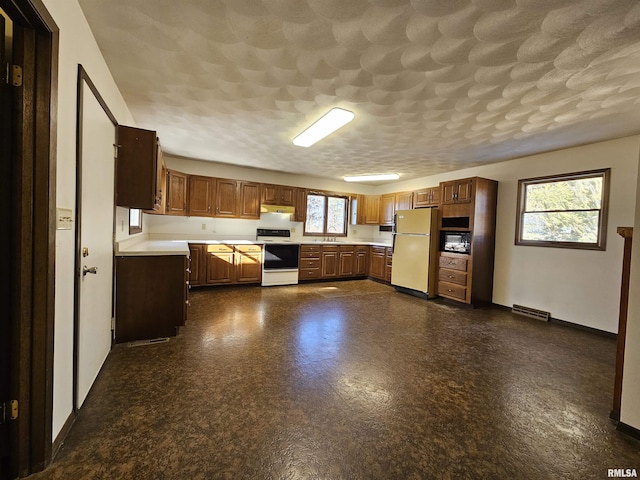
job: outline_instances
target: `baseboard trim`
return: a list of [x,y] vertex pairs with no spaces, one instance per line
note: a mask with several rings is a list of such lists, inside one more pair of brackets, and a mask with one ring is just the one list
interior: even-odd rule
[[52,448],[52,456],[51,460],[53,461],[67,436],[75,422],[76,416],[74,412],[71,412],[53,443]]
[[[598,335],[613,339],[617,339],[617,333],[614,333],[591,327],[559,319],[552,317],[549,318],[549,323],[553,323],[570,328],[572,328],[592,333]],[[492,306],[497,308],[503,310],[511,312],[511,307],[506,306],[494,303],[492,303]]]
[[636,428],[626,424],[622,422],[618,422],[616,429],[621,432],[632,437],[637,440],[640,440],[640,430]]

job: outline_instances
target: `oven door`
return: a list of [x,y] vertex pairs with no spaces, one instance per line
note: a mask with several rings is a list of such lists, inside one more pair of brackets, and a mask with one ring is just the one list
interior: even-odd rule
[[265,271],[274,270],[297,270],[299,265],[299,244],[269,244],[265,244],[264,267],[263,267]]

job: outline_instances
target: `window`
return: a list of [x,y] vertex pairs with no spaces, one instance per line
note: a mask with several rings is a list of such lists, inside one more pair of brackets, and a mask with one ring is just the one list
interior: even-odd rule
[[610,169],[601,170],[530,179],[519,180],[518,189],[518,210],[516,240],[516,245],[524,245],[605,250],[607,214]]
[[334,195],[315,193],[309,193],[307,197],[307,217],[304,230],[304,235],[319,235],[346,236],[347,232],[347,218],[348,198]]
[[142,232],[142,213],[140,209],[131,208],[129,211],[129,234],[133,234]]

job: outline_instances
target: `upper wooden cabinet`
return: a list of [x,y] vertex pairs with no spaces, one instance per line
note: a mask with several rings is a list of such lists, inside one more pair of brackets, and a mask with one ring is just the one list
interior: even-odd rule
[[395,211],[402,210],[409,210],[413,208],[413,192],[399,192],[395,194]]
[[260,184],[253,182],[240,181],[238,186],[239,194],[238,217],[245,219],[260,219]]
[[440,203],[440,186],[422,189],[413,193],[413,208],[420,208],[438,206]]
[[126,207],[143,209],[155,212],[161,210],[164,202],[163,196],[162,169],[163,163],[161,151],[155,131],[146,130],[125,126],[118,126],[117,154],[116,165],[116,205]]
[[199,176],[189,175],[188,189],[189,193],[188,210],[188,215],[199,216],[213,216],[213,204],[215,197],[215,179],[210,177]]
[[225,217],[234,218],[238,216],[238,185],[236,180],[222,179],[216,179],[215,206],[215,217]]
[[297,188],[295,192],[295,206],[294,204],[295,212],[293,217],[293,221],[298,222],[306,222],[307,200],[307,190],[302,188]]
[[441,182],[442,200],[442,204],[465,203],[471,202],[472,194],[472,190],[473,178],[464,179],[446,182]]
[[295,206],[296,199],[295,195],[296,191],[296,187],[268,184],[262,184],[262,198],[261,200],[262,204],[272,205]]
[[381,196],[380,205],[379,225],[392,225],[394,222],[395,209],[395,205],[396,197],[394,193],[389,194],[385,194]]
[[167,193],[166,214],[173,215],[187,215],[188,176],[186,174],[172,170],[167,170]]
[[380,221],[380,217],[381,195],[364,195],[364,224],[369,225],[378,225]]

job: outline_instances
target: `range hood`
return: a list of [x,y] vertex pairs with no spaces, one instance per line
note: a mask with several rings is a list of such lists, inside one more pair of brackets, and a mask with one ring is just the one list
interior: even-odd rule
[[262,204],[260,209],[261,213],[277,213],[293,215],[295,213],[295,209],[293,206],[273,205]]

